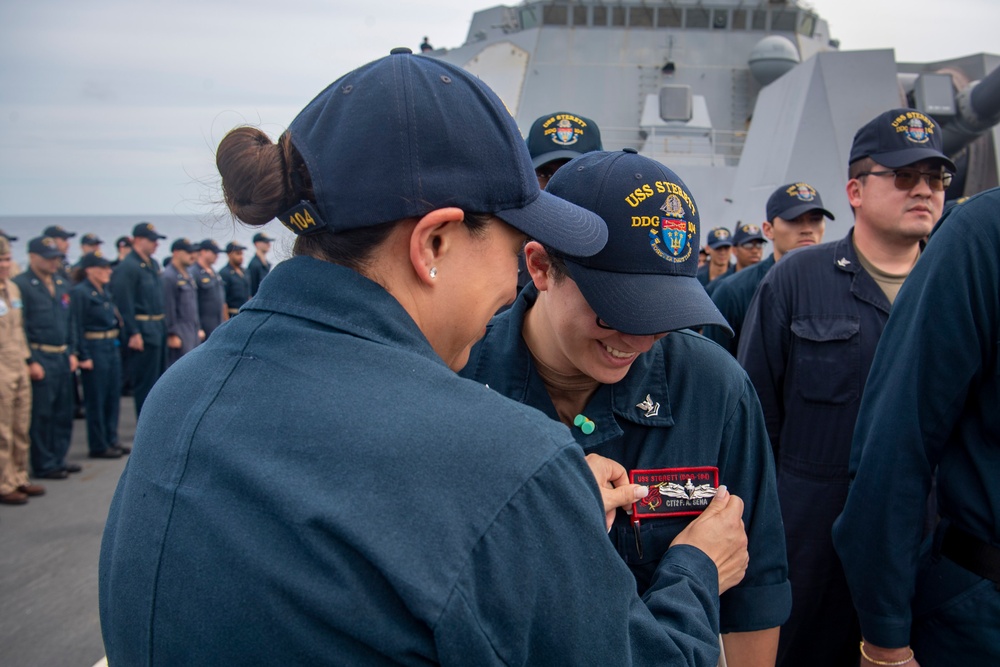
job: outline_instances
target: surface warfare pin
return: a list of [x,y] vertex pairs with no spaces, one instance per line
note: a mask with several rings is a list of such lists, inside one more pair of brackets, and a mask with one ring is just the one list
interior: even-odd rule
[[649,490],[648,494],[633,505],[633,519],[654,518],[669,516],[698,515],[705,510],[717,492],[718,482],[718,467],[692,467],[686,468],[636,470],[630,471],[630,481],[634,484],[646,485]]
[[637,408],[644,411],[644,416],[648,418],[653,417],[658,415],[660,405],[658,402],[654,402],[649,394],[647,394],[644,400],[636,405]]

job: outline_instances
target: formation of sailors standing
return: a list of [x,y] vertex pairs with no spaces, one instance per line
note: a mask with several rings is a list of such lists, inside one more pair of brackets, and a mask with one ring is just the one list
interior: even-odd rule
[[[109,259],[100,252],[104,241],[97,234],[85,233],[80,239],[81,258],[72,267],[65,261],[74,232],[52,225],[28,242],[29,265],[22,271],[12,262],[12,237],[0,231],[0,499],[1,504],[20,505],[45,492],[44,486],[30,482],[29,476],[49,480],[64,479],[83,468],[67,460],[75,411],[82,411],[86,417],[89,458],[116,459],[132,451],[118,440],[119,408],[124,386],[134,395],[137,418],[148,393],[166,367],[206,338],[223,322],[232,317],[251,296],[251,275],[242,268],[242,246],[232,241],[225,248],[230,262],[218,274],[213,268],[221,249],[212,238],[196,244],[181,238],[172,243],[172,258],[163,270],[153,256],[164,235],[146,221],[115,241],[117,256]],[[266,255],[273,239],[257,234],[256,279],[259,284],[270,268]]]

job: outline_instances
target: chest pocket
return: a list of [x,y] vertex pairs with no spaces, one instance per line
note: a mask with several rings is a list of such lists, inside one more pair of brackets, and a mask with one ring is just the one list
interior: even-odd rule
[[793,319],[791,326],[796,387],[802,398],[808,402],[828,404],[846,404],[858,398],[860,390],[860,318],[852,316],[831,317],[804,317]]

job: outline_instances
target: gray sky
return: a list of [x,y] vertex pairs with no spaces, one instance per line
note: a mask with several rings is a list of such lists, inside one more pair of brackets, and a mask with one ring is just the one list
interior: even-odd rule
[[[202,214],[218,194],[213,159],[214,146],[235,124],[258,124],[275,137],[316,93],[342,74],[401,45],[416,49],[425,34],[436,47],[457,47],[463,43],[473,11],[499,4],[488,0],[355,1],[287,0],[280,2],[257,0],[6,0],[0,10],[0,215],[59,214]],[[984,51],[1000,53],[1000,0],[812,0],[811,5],[826,19],[843,50],[895,47],[898,61],[937,60]]]

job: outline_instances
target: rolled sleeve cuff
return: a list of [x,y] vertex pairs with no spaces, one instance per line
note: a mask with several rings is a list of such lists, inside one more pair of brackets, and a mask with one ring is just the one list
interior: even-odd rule
[[911,637],[911,617],[909,613],[899,616],[888,617],[859,611],[859,621],[864,639],[874,645],[885,648],[897,648],[909,646]]
[[790,614],[792,603],[790,582],[786,581],[776,584],[752,586],[737,586],[724,593],[721,599],[720,628],[722,633],[759,631],[780,626],[786,622]]

